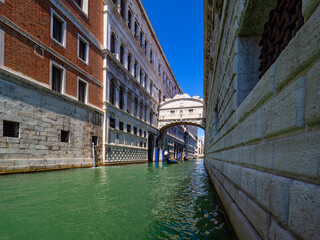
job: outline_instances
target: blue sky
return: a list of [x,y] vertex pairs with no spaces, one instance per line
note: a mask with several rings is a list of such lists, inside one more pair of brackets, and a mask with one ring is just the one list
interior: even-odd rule
[[[203,0],[163,0],[159,1],[153,0],[141,0],[144,6],[164,52],[167,58],[175,76],[183,92],[188,93],[190,96],[199,95],[202,99],[203,95],[203,54],[204,50],[203,15]],[[198,130],[198,136],[202,136],[204,135],[202,130]]]

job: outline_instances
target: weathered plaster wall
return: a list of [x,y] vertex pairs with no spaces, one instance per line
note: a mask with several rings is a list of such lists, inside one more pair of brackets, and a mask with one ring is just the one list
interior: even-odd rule
[[245,25],[255,24],[246,16],[258,13],[263,24],[265,14],[260,14],[262,10],[269,12],[271,6],[264,6],[251,12],[258,1],[243,1],[232,0],[225,1],[220,15],[217,11],[214,18],[213,44],[211,46],[211,53],[214,60],[207,84],[209,88],[206,105],[207,122],[205,150],[205,165],[225,208],[236,233],[240,239],[320,239],[320,94],[320,27],[320,8],[318,0],[303,1],[303,12],[305,23],[269,70],[264,75],[260,80],[257,79],[258,53],[259,30],[244,31]]
[[[97,157],[101,156],[102,128],[102,113],[95,110],[81,103],[65,98],[51,90],[37,86],[33,86],[21,77],[10,74],[5,71],[0,71],[0,164],[0,172],[12,172],[79,167],[87,167],[93,165],[92,151],[92,136],[98,136],[98,146],[96,150]],[[19,122],[20,128],[20,134],[19,138],[3,137],[3,120]],[[66,143],[60,141],[61,130],[70,131],[70,142]]]

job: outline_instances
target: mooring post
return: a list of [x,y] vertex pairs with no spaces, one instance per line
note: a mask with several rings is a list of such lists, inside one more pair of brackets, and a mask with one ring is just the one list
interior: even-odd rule
[[164,152],[166,151],[162,150],[162,163],[164,163],[164,157],[165,159]]
[[156,163],[160,162],[159,161],[159,149],[157,147],[156,152]]

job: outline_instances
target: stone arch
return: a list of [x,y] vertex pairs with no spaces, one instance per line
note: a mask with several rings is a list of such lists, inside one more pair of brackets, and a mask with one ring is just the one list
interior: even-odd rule
[[187,94],[177,94],[174,98],[166,100],[162,102],[159,108],[159,122],[158,127],[160,130],[160,132],[164,132],[167,129],[174,126],[183,125],[192,125],[197,126],[205,130],[205,119],[203,111],[203,100],[197,96],[191,97]]

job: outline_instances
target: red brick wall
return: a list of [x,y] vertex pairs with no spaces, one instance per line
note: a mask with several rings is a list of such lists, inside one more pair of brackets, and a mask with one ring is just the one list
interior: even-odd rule
[[[56,52],[83,70],[101,83],[103,82],[102,73],[103,58],[100,50],[70,21],[57,9],[47,0],[28,1],[22,0],[6,0],[5,4],[0,4],[0,14]],[[63,66],[66,70],[66,93],[76,97],[77,95],[77,76],[81,77],[89,83],[89,103],[102,107],[102,94],[103,88],[87,77],[83,75],[74,68],[57,59],[45,50],[44,59],[34,53],[34,43],[6,25],[0,22],[0,26],[5,32],[5,48],[4,65],[14,70],[22,73],[43,83],[49,84],[49,77],[50,59],[51,59]],[[95,37],[102,43],[103,35],[103,4],[101,0],[89,1],[89,19],[77,7],[72,0],[62,0],[68,8]],[[51,8],[55,10],[67,23],[67,30],[66,49],[50,38],[51,18]],[[78,33],[89,42],[89,65],[83,63],[78,57]]]

